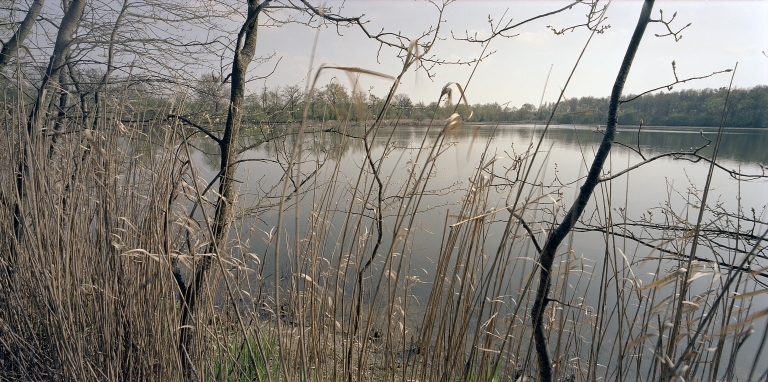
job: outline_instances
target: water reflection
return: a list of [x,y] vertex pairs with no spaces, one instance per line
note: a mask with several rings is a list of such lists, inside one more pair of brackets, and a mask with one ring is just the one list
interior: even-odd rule
[[[620,127],[616,137],[616,142],[635,148],[639,147],[644,154],[656,155],[671,152],[689,151],[706,145],[710,139],[712,144],[698,152],[702,156],[711,157],[718,129],[709,127]],[[738,128],[725,128],[718,157],[747,165],[768,164],[768,131],[764,129]],[[505,141],[513,141],[519,146],[530,144],[531,139],[538,139],[543,131],[543,126],[521,125],[466,124],[462,128],[451,131],[448,140],[467,144],[472,141],[480,143],[491,137]],[[349,138],[363,136],[366,130],[358,125],[344,128],[335,127],[335,133],[311,128],[305,133],[304,148],[313,152],[331,153],[343,158],[347,153],[358,154],[365,152],[362,140]],[[252,127],[244,131],[240,146],[273,157],[282,153],[283,148],[292,146],[297,128],[286,126],[263,130]],[[556,141],[558,146],[576,147],[598,144],[602,138],[602,126],[566,125],[553,125],[548,128],[546,139]],[[427,133],[427,138],[433,141],[439,134],[441,126],[429,127],[402,126],[395,128],[382,128],[371,145],[375,148],[380,147],[388,141],[393,144],[418,141]],[[213,168],[218,166],[218,157],[216,143],[206,138],[199,138],[194,142],[208,158],[205,164]],[[261,143],[275,139],[283,136],[280,145]],[[162,142],[162,138],[151,132],[154,142]]]
[[[509,204],[513,182],[521,177],[520,165],[525,153],[541,136],[544,128],[530,125],[503,126],[485,125],[467,125],[448,134],[443,143],[443,150],[436,160],[436,170],[422,198],[416,224],[422,234],[414,235],[412,251],[422,254],[413,258],[414,267],[432,267],[430,257],[440,245],[440,233],[447,214],[451,215],[472,185],[468,181],[487,148],[487,156],[497,158],[493,165],[493,192],[489,195],[488,208],[500,209]],[[596,198],[610,198],[614,212],[621,211],[621,217],[638,220],[661,208],[684,209],[695,205],[706,178],[707,164],[665,158],[642,167],[610,183],[610,189],[598,189]],[[368,185],[352,193],[355,182],[367,160],[363,140],[365,128],[351,127],[341,131],[308,131],[303,138],[301,177],[305,193],[337,181],[337,206],[340,212],[346,212],[346,204],[354,198],[363,199],[372,188],[370,174],[366,173]],[[602,136],[598,127],[555,125],[547,131],[530,183],[538,186],[539,192],[551,194],[561,212],[570,205]],[[246,210],[258,215],[258,229],[267,232],[273,227],[279,187],[287,168],[288,154],[296,138],[295,129],[285,128],[245,135],[240,147],[255,146],[244,153],[244,158],[253,160],[266,159],[272,162],[248,162],[240,166],[238,172]],[[397,206],[404,192],[410,172],[426,166],[426,154],[417,150],[425,141],[427,149],[439,139],[439,128],[409,127],[382,128],[370,144],[372,157],[385,184],[383,211],[386,225],[391,225],[398,213]],[[727,168],[760,175],[763,163],[768,163],[768,132],[754,129],[726,129],[721,145],[718,162]],[[716,171],[712,182],[713,196],[709,196],[720,208],[732,211],[755,209],[755,219],[763,222],[768,195],[765,181],[738,182],[722,171]],[[716,129],[680,129],[644,128],[640,133],[640,149],[646,157],[674,151],[686,151],[705,144],[707,139],[716,139]],[[615,173],[641,162],[639,155],[620,145],[615,145],[605,171]],[[217,149],[214,142],[202,137],[193,143],[201,150],[197,157],[213,174],[218,168]],[[602,256],[603,244],[590,239],[573,241],[577,252],[599,260]],[[616,141],[637,149],[638,130],[620,129]],[[316,196],[301,194],[303,216],[311,213]],[[535,220],[551,221],[551,208],[530,217]],[[491,223],[488,247],[496,245],[493,232],[495,228]],[[506,220],[505,212],[492,215],[501,222]],[[711,156],[711,146],[698,152],[704,156]],[[265,247],[254,244],[253,252],[264,253]],[[343,214],[329,224],[340,227]],[[596,214],[594,205],[584,215]],[[370,213],[355,212],[371,218]],[[287,232],[297,232],[293,225]]]
[[[440,232],[447,212],[460,202],[486,146],[489,155],[497,157],[494,167],[495,186],[488,208],[500,208],[509,203],[511,185],[519,176],[519,162],[528,148],[538,140],[544,128],[530,125],[503,126],[483,125],[467,125],[448,134],[443,145],[445,151],[438,157],[436,171],[422,200],[418,223],[424,234],[414,238],[414,250],[427,254],[440,245],[438,235],[425,232]],[[696,204],[687,202],[706,181],[707,164],[666,158],[640,168],[612,182],[610,192],[598,190],[598,197],[609,196],[614,206],[621,206],[623,214],[635,220],[661,206],[672,207],[671,203],[680,203],[680,208]],[[536,164],[539,176],[528,181],[541,186],[541,192],[551,192],[564,209],[569,205],[602,137],[598,127],[557,125],[549,127]],[[337,171],[345,181],[341,189],[352,186],[366,160],[363,141],[352,137],[362,137],[366,130],[359,127],[351,127],[339,132],[308,131],[303,140],[302,177],[307,183],[304,189],[311,190],[329,179]],[[415,162],[423,141],[428,146],[438,141],[439,128],[410,127],[382,128],[371,143],[371,157],[377,164],[386,186],[383,195],[387,201],[383,215],[390,218],[396,216],[396,202],[402,194],[410,166]],[[241,166],[239,171],[248,208],[258,211],[264,230],[269,231],[276,199],[276,185],[283,179],[289,150],[294,145],[295,129],[274,130],[269,133],[283,138],[269,140],[246,152],[245,158],[275,160],[272,164],[257,162]],[[768,132],[751,129],[725,129],[718,160],[726,168],[740,169],[746,173],[761,173],[760,165],[768,162]],[[686,151],[706,143],[700,132],[708,139],[716,139],[716,129],[676,129],[644,128],[640,133],[640,149],[647,157],[672,151]],[[738,183],[719,170],[712,181],[718,203],[724,208],[736,210],[738,195],[742,210],[756,209],[758,220],[763,219],[764,206],[768,200],[764,181]],[[640,156],[616,144],[605,170],[614,173],[643,161]],[[194,143],[206,152],[203,161],[212,171],[218,168],[215,146],[209,139]],[[621,129],[616,141],[637,148],[637,130]],[[603,250],[591,240],[576,241],[575,246],[583,253],[595,253],[598,258]],[[262,134],[249,134],[240,144],[245,148],[265,140]],[[711,155],[709,146],[698,153],[705,156]],[[417,165],[423,166],[427,154],[422,154]],[[311,199],[302,209],[311,210]],[[345,200],[364,196],[347,195]],[[502,213],[497,219],[506,220]]]
[[[300,196],[291,200],[285,216],[294,217],[298,207],[299,220],[287,219],[285,230],[289,244],[296,237],[306,237],[304,249],[314,245],[330,264],[365,261],[377,228],[376,213],[383,215],[382,255],[391,252],[406,264],[405,276],[420,279],[407,287],[413,302],[405,307],[413,319],[412,330],[418,330],[424,302],[428,300],[444,240],[444,227],[483,214],[478,230],[483,236],[476,249],[481,263],[502,246],[508,255],[499,282],[507,287],[501,316],[526,305],[518,296],[533,267],[536,252],[522,230],[515,245],[500,243],[510,214],[505,208],[513,203],[528,148],[536,144],[544,128],[532,126],[466,125],[447,134],[434,161],[427,155],[432,145],[440,141],[439,128],[412,127],[382,128],[371,142],[371,157],[384,184],[381,208],[376,202],[374,175],[365,169],[368,159],[362,137],[366,131],[358,126],[336,131],[308,131],[302,141]],[[564,299],[580,308],[561,308],[573,315],[582,314],[585,322],[599,317],[593,306],[617,306],[619,294],[606,294],[597,280],[603,273],[620,267],[626,274],[627,264],[646,285],[677,266],[675,262],[648,261],[661,255],[653,246],[662,246],[666,251],[686,253],[687,242],[674,239],[681,233],[668,230],[662,223],[688,224],[696,220],[708,168],[706,164],[665,158],[642,167],[616,180],[601,184],[585,213],[581,227],[604,227],[609,220],[620,223],[651,222],[660,224],[658,229],[645,228],[627,232],[643,236],[651,248],[621,236],[611,237],[612,243],[600,232],[575,232],[563,247],[562,263],[574,271],[554,286]],[[523,214],[538,242],[544,241],[552,223],[559,220],[572,201],[602,137],[598,126],[550,126],[523,193],[533,199],[545,194]],[[244,214],[239,214],[253,226],[252,232],[272,232],[277,220],[275,211],[290,149],[296,140],[295,129],[270,129],[271,136],[250,133],[242,140],[241,147],[257,145],[243,154],[246,159],[268,159],[272,162],[249,162],[238,168]],[[719,169],[714,174],[705,222],[729,218],[716,211],[748,213],[755,232],[765,230],[768,182],[761,180],[740,183]],[[725,129],[718,160],[724,167],[758,175],[768,160],[768,131],[749,129]],[[639,133],[639,149],[647,156],[690,150],[716,138],[716,129],[645,127]],[[397,229],[396,223],[413,174],[432,164],[436,166],[407,233]],[[482,159],[488,184],[480,207],[471,214],[458,213],[460,206],[478,184],[475,175]],[[615,144],[605,170],[614,174],[642,161],[641,157],[627,148]],[[207,154],[198,153],[196,158],[214,172],[218,167],[216,151],[210,140],[200,139],[194,144]],[[712,247],[702,246],[697,256],[733,264],[741,255]],[[621,128],[616,141],[632,148],[638,148],[638,130]],[[383,255],[376,256],[368,283],[375,284],[387,264]],[[613,355],[611,343],[622,339],[606,338],[597,358],[607,364]],[[269,254],[266,241],[253,239],[247,251],[258,254]],[[695,294],[708,290],[713,279],[702,278],[692,285]],[[472,277],[481,278],[498,271],[483,262]],[[347,217],[354,214],[358,234],[345,236]],[[607,332],[617,334],[620,323],[609,318],[602,322]],[[286,264],[284,275],[271,275],[286,278],[306,265]],[[313,241],[311,225],[323,225],[323,240]],[[341,246],[354,247],[354,240],[360,240],[359,253],[338,253]],[[648,310],[630,296],[627,309]],[[745,349],[756,349],[758,337],[744,343]],[[759,295],[754,304],[767,304],[768,298]],[[400,234],[409,237],[408,245],[401,245]],[[711,146],[698,153],[710,157]],[[670,288],[661,288],[659,293],[674,294]],[[584,348],[592,346],[591,339],[583,339]],[[272,261],[266,255],[261,260],[263,265]],[[763,259],[753,267],[768,266]],[[481,312],[475,320],[487,319]],[[617,291],[620,280],[612,280]]]

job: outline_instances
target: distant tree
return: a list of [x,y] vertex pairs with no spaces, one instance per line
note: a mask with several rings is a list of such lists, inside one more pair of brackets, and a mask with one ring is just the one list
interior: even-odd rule
[[410,118],[412,114],[411,111],[413,104],[410,98],[407,94],[401,93],[394,96],[392,104],[398,108],[403,109],[403,117]]
[[299,107],[305,97],[303,90],[297,85],[287,86],[282,88],[280,94],[287,121],[295,121],[301,119],[301,108]]
[[420,101],[413,105],[412,118],[418,122],[416,123],[421,123],[421,121],[427,118],[429,118],[427,111],[427,105],[422,101]]
[[527,103],[523,105],[517,111],[517,119],[523,121],[536,119],[535,118],[536,107],[533,104]]
[[341,121],[345,119],[347,115],[347,110],[350,103],[350,96],[344,86],[335,81],[333,81],[325,86],[321,93],[333,111],[332,115],[329,116],[329,119],[335,119]]
[[201,75],[194,89],[196,93],[196,100],[203,109],[212,111],[215,114],[219,114],[222,108],[222,104],[226,101],[227,95],[227,85],[223,80],[222,76],[215,73]]
[[407,94],[400,93],[400,94],[395,95],[393,99],[393,105],[397,107],[404,108],[409,108],[413,106],[413,104],[410,98]]
[[376,116],[383,108],[384,100],[369,91],[368,98],[368,104],[369,112],[372,116]]

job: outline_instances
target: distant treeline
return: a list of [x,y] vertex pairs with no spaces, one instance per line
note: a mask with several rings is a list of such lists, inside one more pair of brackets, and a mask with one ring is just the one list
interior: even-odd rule
[[[658,126],[719,126],[727,93],[726,87],[720,89],[686,90],[645,95],[627,103],[622,104],[619,111],[619,124],[634,125],[640,124]],[[758,86],[748,89],[733,89],[730,94],[725,126],[734,127],[768,127],[768,86]],[[562,124],[604,124],[607,118],[608,98],[583,97],[570,99],[560,102],[554,117],[554,122]],[[526,104],[519,108],[504,109],[496,104],[474,105],[475,121],[486,122],[497,121],[512,122],[530,120],[545,120],[551,113],[554,103],[548,103],[537,110],[534,105]],[[631,99],[633,95],[628,95],[623,99]]]
[[[686,90],[648,94],[620,106],[619,123],[625,125],[635,125],[640,124],[658,126],[719,126],[728,89]],[[375,118],[385,103],[383,98],[360,92],[352,92],[336,82],[315,90],[306,116],[311,120],[346,120],[357,121]],[[261,123],[290,122],[301,121],[305,97],[302,88],[295,86],[263,88],[247,97],[245,118],[250,122]],[[726,126],[737,127],[768,127],[768,86],[757,86],[749,89],[735,89],[730,92]],[[519,107],[505,107],[497,103],[473,104],[473,122],[510,122],[545,121],[551,113],[555,103],[546,103],[539,108],[527,103]],[[608,98],[583,97],[567,99],[561,102],[556,111],[553,122],[560,124],[604,124],[607,118]],[[434,115],[438,118],[445,118],[456,109],[455,104],[413,102],[407,94],[396,94],[387,112],[386,119],[406,119],[418,122],[428,120]],[[196,110],[207,110],[211,115],[224,113],[226,91],[222,89],[220,97],[200,92],[194,99]],[[466,110],[462,105],[457,112],[466,118]],[[623,99],[633,98],[632,94]]]

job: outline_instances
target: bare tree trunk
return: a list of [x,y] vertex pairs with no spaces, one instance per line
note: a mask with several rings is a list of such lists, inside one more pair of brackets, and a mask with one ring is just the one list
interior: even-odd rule
[[43,106],[47,97],[48,91],[55,88],[58,83],[58,75],[65,64],[69,49],[74,40],[74,36],[84,11],[86,0],[72,0],[62,19],[57,36],[53,52],[38,92],[38,96],[30,117],[28,129],[31,132],[36,129],[41,129],[43,120]]
[[7,43],[4,44],[2,49],[0,52],[0,69],[1,71],[15,54],[18,49],[26,39],[31,31],[36,19],[39,15],[44,4],[44,0],[35,0],[30,7],[24,19],[17,30]]
[[543,316],[549,301],[548,296],[551,283],[550,277],[553,263],[557,249],[576,223],[583,212],[600,179],[600,175],[613,143],[616,131],[619,100],[632,63],[646,28],[649,22],[654,0],[645,0],[637,25],[633,34],[614,84],[610,99],[608,119],[604,136],[591,166],[587,177],[581,188],[577,198],[564,219],[552,233],[542,249],[540,259],[541,271],[537,293],[531,311],[531,317],[533,326],[540,380],[544,382],[552,382],[552,367],[547,347],[547,338],[544,331]]
[[[248,15],[238,35],[234,56],[231,77],[231,88],[228,115],[223,136],[219,143],[221,156],[220,163],[219,193],[220,197],[217,202],[212,231],[213,238],[208,247],[207,253],[214,253],[220,255],[224,252],[229,229],[233,215],[233,202],[235,198],[234,181],[234,175],[237,167],[235,163],[238,154],[237,143],[239,138],[247,70],[255,54],[257,37],[258,16],[262,9],[269,4],[270,0],[264,1],[260,3],[256,0],[248,0]],[[189,353],[191,341],[191,331],[189,327],[191,318],[195,311],[199,294],[207,279],[211,265],[212,257],[204,257],[198,264],[193,278],[184,294],[185,305],[182,312],[179,350],[183,361],[184,374],[187,379],[191,379],[193,373],[189,358],[184,355]]]
[[[73,36],[77,29],[85,7],[86,0],[72,0],[65,12],[59,28],[53,52],[38,92],[37,98],[29,118],[27,128],[27,140],[20,159],[16,182],[18,198],[22,199],[25,193],[24,186],[24,176],[29,173],[28,161],[30,156],[35,152],[37,144],[37,138],[43,127],[45,105],[48,91],[55,88],[62,68],[66,63],[66,57],[73,40]],[[22,232],[21,209],[18,199],[14,209],[14,232],[18,238]]]

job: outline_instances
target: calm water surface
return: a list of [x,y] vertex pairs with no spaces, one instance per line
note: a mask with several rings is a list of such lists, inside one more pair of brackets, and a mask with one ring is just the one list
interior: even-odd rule
[[[446,214],[455,213],[483,154],[498,158],[493,165],[495,199],[488,203],[495,209],[503,208],[513,201],[515,194],[509,184],[521,175],[515,167],[515,159],[537,142],[544,128],[530,125],[469,125],[448,135],[437,161],[435,176],[428,182],[428,195],[423,198],[418,218],[421,235],[416,235],[413,247],[414,254],[421,253],[427,258],[438,249]],[[613,208],[626,208],[628,218],[637,219],[659,207],[669,205],[679,212],[692,205],[697,207],[706,180],[708,165],[703,160],[697,163],[666,157],[643,166],[596,189],[597,201],[609,196]],[[545,136],[528,181],[537,185],[543,193],[552,193],[560,208],[569,207],[603,136],[595,126],[550,126]],[[324,185],[338,161],[342,190],[354,185],[366,157],[362,142],[343,138],[336,133],[314,133],[305,135],[302,172],[306,177],[313,173],[318,163],[323,165],[305,185]],[[274,227],[274,198],[264,196],[279,183],[286,166],[286,152],[294,143],[289,139],[264,144],[246,153],[248,159],[278,160],[282,163],[249,162],[239,167],[246,207],[258,212],[264,229]],[[397,213],[394,198],[401,192],[407,169],[415,159],[427,131],[426,127],[400,127],[380,130],[372,146],[372,157],[381,161],[379,171],[386,185],[384,195],[389,201],[383,215],[391,217]],[[698,153],[710,158],[718,130],[710,128],[644,127],[638,136],[637,129],[620,128],[616,141],[639,151],[647,158],[666,153],[689,151],[713,140],[712,144]],[[717,162],[726,168],[749,174],[761,174],[763,165],[768,164],[768,131],[757,129],[725,129]],[[717,204],[732,212],[739,207],[751,216],[754,207],[756,220],[767,221],[765,207],[768,202],[768,183],[764,180],[738,182],[722,170],[715,169],[708,204]],[[604,172],[615,173],[644,161],[640,155],[625,147],[614,145]],[[576,247],[586,254],[596,250],[602,254],[602,245],[592,246],[589,240],[575,240]],[[208,165],[208,176],[215,174],[217,158],[200,159]],[[302,210],[309,211],[312,201],[311,195],[304,194]],[[427,134],[426,145],[434,143],[438,135],[436,129]],[[349,129],[348,134],[361,135],[361,129]],[[594,213],[594,200],[584,215]],[[505,221],[508,215],[499,213],[497,219]],[[426,151],[418,161],[424,161]]]
[[[530,125],[466,125],[447,136],[421,203],[406,256],[411,273],[423,281],[411,289],[415,298],[412,311],[419,312],[419,303],[427,300],[445,223],[454,224],[461,218],[455,215],[484,154],[486,163],[493,157],[497,158],[485,175],[493,178],[487,211],[503,211],[490,215],[484,252],[494,253],[509,214],[503,207],[513,204],[517,189],[512,183],[523,176],[519,167],[522,156],[541,136],[543,128]],[[597,224],[605,220],[607,210],[615,221],[622,222],[623,210],[629,220],[640,220],[643,216],[659,221],[662,207],[670,209],[689,222],[695,222],[708,170],[707,163],[665,157],[598,187],[584,215],[586,221]],[[552,211],[562,214],[570,205],[602,138],[598,126],[551,126],[544,137],[524,193],[533,189],[533,195],[551,194],[524,216],[537,233],[540,243],[553,219]],[[365,151],[361,140],[347,139],[336,133],[308,133],[304,139],[301,171],[309,179],[302,189],[325,188],[335,170],[339,172],[336,182],[336,212],[327,222],[336,236],[342,231],[345,213],[352,198],[362,198],[373,181],[368,177],[366,190],[351,195],[365,160]],[[404,182],[413,163],[425,164],[426,151],[416,160],[423,141],[428,147],[438,139],[437,129],[429,131],[424,127],[381,128],[372,144],[372,156],[376,161],[385,187],[383,252],[387,252]],[[251,232],[270,232],[277,222],[276,206],[288,152],[293,144],[292,137],[264,144],[247,152],[244,158],[258,160],[240,166],[238,172],[246,210],[254,214],[250,220]],[[644,127],[619,129],[616,141],[624,145],[614,145],[605,168],[605,173],[615,173],[644,161],[641,155],[631,149],[638,150],[647,158],[670,152],[688,151],[713,141],[698,153],[710,158],[718,130],[710,128]],[[737,181],[723,171],[715,168],[708,204],[732,212],[738,209],[758,221],[767,222],[768,186],[767,180]],[[764,129],[725,129],[717,162],[726,168],[749,174],[761,174],[768,161],[768,131]],[[606,256],[606,242],[600,233],[576,233],[569,239],[575,255],[583,258],[581,271],[589,275],[600,275]],[[657,265],[646,266],[639,260],[654,255],[653,249],[617,237],[616,244],[633,264],[633,270],[646,284],[654,280]],[[582,278],[575,277],[566,296],[589,305],[597,305],[599,282],[585,284]],[[300,227],[320,200],[318,193],[307,192],[300,197]],[[295,234],[295,202],[291,200],[284,219],[288,237]],[[259,255],[268,253],[264,239],[252,237],[248,251]],[[197,154],[200,161],[206,164],[208,179],[214,174],[217,159]],[[514,255],[523,258],[536,256],[532,245],[521,245]],[[754,353],[760,338],[755,334],[746,344],[742,354]],[[531,271],[530,260],[513,271],[520,277]],[[371,233],[376,228],[370,214],[362,220]],[[711,258],[714,254],[707,248],[700,248],[698,256]],[[711,282],[711,278],[694,284],[694,288],[704,289]],[[768,305],[768,299],[760,297],[754,301],[758,308]],[[349,128],[347,134],[361,136],[363,129]],[[755,223],[755,232],[760,235],[767,226]],[[755,328],[765,327],[766,320],[755,321]],[[329,253],[337,243],[328,242]],[[727,261],[734,255],[720,254]],[[374,275],[381,263],[374,262]],[[602,348],[610,350],[609,342]]]

